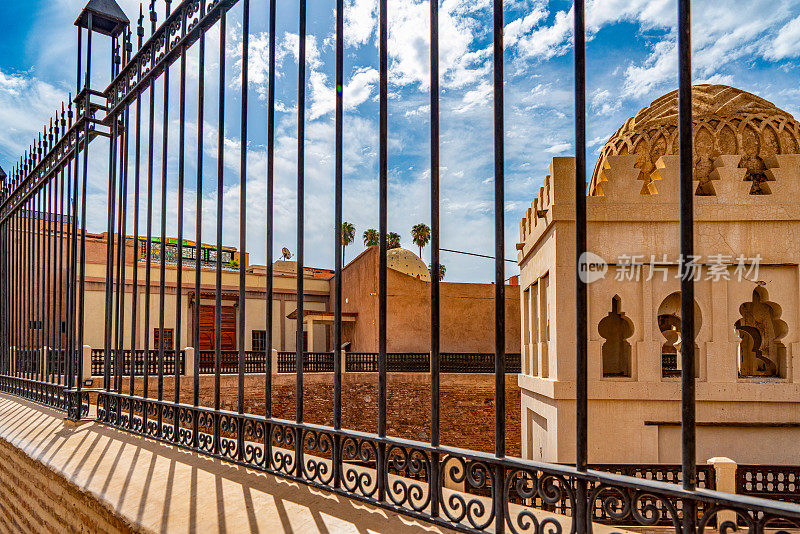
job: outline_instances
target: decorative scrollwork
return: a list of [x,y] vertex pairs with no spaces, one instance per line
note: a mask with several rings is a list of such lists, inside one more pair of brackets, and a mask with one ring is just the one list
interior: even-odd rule
[[[574,506],[574,493],[567,479],[563,476],[520,469],[510,471],[506,476],[504,499],[505,514],[508,527],[515,534],[530,532],[541,534],[561,534],[563,530],[562,524],[554,517],[545,518],[540,520],[528,507],[564,512]],[[521,503],[526,506],[514,516],[509,508],[509,503],[513,501]],[[570,533],[576,532],[577,528],[576,522],[572,521]],[[536,503],[538,497],[542,503]]]
[[275,425],[272,428],[271,442],[272,444],[272,456],[269,460],[272,469],[278,472],[290,475],[294,474],[295,462],[293,451],[295,440],[295,429],[290,427]]
[[249,464],[259,467],[263,466],[265,460],[265,456],[263,447],[252,442],[258,443],[262,442],[264,438],[266,430],[266,424],[262,421],[258,421],[250,419],[244,419],[243,433],[245,441],[243,450],[244,454],[244,461]]
[[197,411],[197,420],[198,434],[196,438],[197,442],[197,446],[201,451],[209,454],[214,452],[213,430],[215,422],[215,418],[213,412],[201,411]]
[[[239,428],[239,420],[237,416],[225,414],[219,415],[219,424],[220,434],[226,433],[224,434],[236,436]],[[233,459],[237,459],[238,453],[238,440],[222,436],[220,436],[219,451],[221,455]]]
[[389,486],[388,496],[392,502],[398,506],[406,506],[418,512],[422,511],[428,507],[431,498],[430,491],[425,491],[420,483],[409,481],[409,478],[424,481],[430,481],[431,463],[429,452],[417,449],[409,449],[397,446],[392,446],[387,449],[385,463],[386,467],[385,471],[391,475],[396,475]]
[[324,485],[328,485],[332,482],[334,474],[330,461],[319,456],[329,456],[333,450],[333,439],[331,434],[308,429],[304,433],[304,440],[305,450],[312,454],[304,456],[303,473],[306,478]]
[[[489,506],[489,511],[481,499],[475,498],[468,499],[460,492],[451,492],[447,497],[443,491],[441,511],[454,523],[461,523],[465,518],[474,529],[483,530],[491,524],[495,516],[494,506]],[[471,494],[484,489],[488,486],[491,492],[491,501],[494,502],[496,485],[492,471],[485,463],[474,461],[467,462],[463,457],[448,456],[443,459],[443,464],[447,470],[446,474],[456,484],[464,483],[466,492]]]
[[342,483],[347,490],[354,493],[359,493],[367,498],[373,496],[377,490],[377,472],[373,469],[349,465],[345,462],[356,462],[365,465],[377,465],[378,452],[376,444],[370,441],[348,436],[343,439],[341,444],[342,450],[341,456],[343,476]]
[[[626,519],[633,524],[644,526],[652,526],[671,523],[677,534],[681,532],[681,524],[676,504],[668,496],[658,495],[649,491],[618,487],[605,484],[598,484],[591,492],[587,506],[587,521],[590,531],[593,521],[601,521],[608,519],[618,523]],[[600,512],[600,517],[596,517],[596,511]]]

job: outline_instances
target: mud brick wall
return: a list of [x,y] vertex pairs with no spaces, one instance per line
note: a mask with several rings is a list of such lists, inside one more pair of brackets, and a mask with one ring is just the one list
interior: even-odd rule
[[0,533],[29,533],[33,534],[48,533],[85,533],[106,532],[127,533],[136,532],[97,500],[82,492],[71,483],[0,438],[0,516]]

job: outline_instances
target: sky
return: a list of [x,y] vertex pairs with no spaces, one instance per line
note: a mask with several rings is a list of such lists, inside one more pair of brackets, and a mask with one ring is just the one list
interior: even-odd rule
[[[492,3],[488,0],[440,0],[440,113],[441,247],[491,255],[494,249],[493,170]],[[536,195],[553,157],[574,155],[572,23],[572,2],[564,0],[507,0],[504,7],[506,258],[515,259],[520,220]],[[587,130],[589,173],[605,141],[628,117],[677,85],[676,0],[587,0]],[[73,22],[85,2],[73,0],[33,0],[0,3],[0,16],[7,21],[0,42],[0,164],[8,171],[75,86],[77,38]],[[730,84],[765,98],[799,117],[800,0],[694,1],[692,19],[694,82]],[[412,225],[430,222],[429,0],[389,0],[389,213],[389,231],[400,233],[403,246],[417,252],[410,235]],[[345,0],[344,219],[356,226],[356,242],[345,249],[347,261],[363,250],[362,231],[378,227],[378,0]],[[305,264],[317,267],[333,267],[335,1],[316,0],[308,3],[306,111]],[[285,246],[296,254],[297,92],[298,16],[296,2],[278,2],[275,155],[275,251]],[[252,263],[265,263],[267,0],[251,0],[247,138],[247,247]],[[239,246],[240,152],[242,5],[240,1],[229,13],[226,36],[223,210],[224,245]],[[213,242],[217,193],[219,31],[215,27],[207,35],[201,186],[203,242]],[[197,195],[198,64],[196,44],[187,54],[184,224],[188,239],[194,239]],[[178,63],[170,71],[167,159],[167,234],[175,235],[178,221],[177,164]],[[102,232],[106,219],[107,147],[102,139],[91,143],[88,229]],[[493,261],[442,252],[447,281],[493,281]],[[156,214],[160,213],[163,81],[157,82],[153,180]],[[109,84],[107,37],[96,36],[92,85],[101,90]],[[146,92],[141,105],[143,119],[141,199],[145,200],[148,100]],[[118,1],[133,22],[138,16],[139,2]],[[129,148],[130,176],[134,167],[134,142]],[[164,18],[165,4],[155,2],[160,21]],[[514,264],[507,263],[507,277],[519,272]],[[421,256],[429,264],[428,246]]]

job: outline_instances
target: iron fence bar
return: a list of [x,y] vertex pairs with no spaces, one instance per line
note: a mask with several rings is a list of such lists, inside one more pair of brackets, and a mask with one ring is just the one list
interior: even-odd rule
[[[42,337],[43,329],[42,319],[44,312],[43,299],[44,279],[43,246],[43,224],[44,208],[43,204],[44,188],[38,190],[36,194],[34,218],[35,244],[35,255],[33,264],[34,272],[34,300],[33,331],[34,342],[31,353],[34,371],[34,380],[43,381],[43,371],[41,363]],[[38,149],[39,159],[43,150],[42,142],[40,138]]]
[[[299,13],[298,74],[298,116],[297,181],[297,234],[296,271],[296,336],[295,359],[296,385],[295,391],[296,403],[296,420],[298,424],[303,423],[303,356],[304,350],[303,337],[304,327],[303,323],[304,315],[304,176],[305,123],[306,43],[306,0],[299,0]],[[295,438],[295,464],[297,477],[302,477],[303,451],[303,439],[299,430]]]
[[[181,373],[186,372],[184,360],[181,355],[182,347],[182,303],[183,281],[183,250],[184,216],[185,159],[185,119],[186,103],[185,99],[186,85],[186,48],[181,45],[180,68],[178,156],[178,179],[177,222],[177,255],[176,278],[176,293],[175,338],[173,342],[174,360],[174,401],[177,405],[180,401],[181,387]],[[174,410],[173,439],[177,443],[180,438],[180,411]],[[182,34],[184,38],[188,22],[185,10],[180,10],[183,15]],[[201,247],[198,242],[197,248]]]
[[[494,0],[493,9],[494,127],[494,159],[495,263],[495,291],[494,300],[495,330],[495,457],[504,458],[506,451],[505,402],[505,285],[504,217],[505,207],[504,187],[505,183],[504,170],[504,120],[503,61],[503,0]],[[501,498],[500,491],[505,485],[505,475],[501,464],[496,464],[492,486],[492,495],[495,518],[495,531],[499,534],[505,533],[505,499]]]
[[[44,317],[43,332],[44,342],[42,359],[44,367],[42,373],[44,382],[52,382],[53,380],[51,371],[52,367],[51,357],[52,343],[52,311],[53,307],[52,296],[52,283],[53,273],[51,261],[52,261],[52,230],[53,232],[52,223],[54,212],[52,202],[53,198],[52,191],[55,181],[48,181],[45,191],[45,197],[47,218],[45,225],[45,267],[44,271],[45,281],[45,298],[43,299],[45,315]],[[51,118],[50,128],[50,132],[48,136],[48,151],[52,148],[53,136],[52,120]],[[54,178],[57,179],[57,173]]]
[[240,114],[240,162],[239,223],[239,293],[238,356],[238,412],[243,414],[244,408],[245,323],[246,317],[246,272],[244,261],[246,254],[247,188],[247,146],[248,132],[247,128],[249,48],[249,0],[244,0],[242,16],[242,72]]
[[[20,313],[18,325],[21,350],[20,354],[17,358],[16,364],[19,369],[18,376],[23,378],[27,378],[27,368],[23,359],[25,352],[28,348],[28,333],[26,329],[25,319],[28,315],[29,293],[29,271],[28,273],[29,262],[25,262],[24,258],[29,257],[29,219],[28,215],[30,203],[29,197],[21,207],[20,216],[21,244],[18,258],[20,263]],[[25,160],[22,165],[22,177],[26,173],[28,166],[29,156],[26,152]]]
[[[167,244],[166,225],[168,173],[167,168],[167,155],[169,148],[169,105],[170,65],[165,65],[163,73],[163,99],[162,122],[162,151],[160,217],[160,231],[159,300],[159,320],[158,365],[158,399],[163,401],[164,385],[163,374],[164,376],[165,335],[166,273],[166,264]],[[159,409],[157,415],[157,433],[161,437],[163,418],[163,411]],[[167,28],[165,38],[168,44],[170,38],[170,29]],[[168,18],[170,5],[166,1],[167,16]]]
[[[8,237],[9,223],[1,223],[0,226],[0,375],[8,375],[7,365],[10,355],[11,350],[8,335],[8,316],[10,308],[8,300],[8,285],[10,281],[8,274],[9,257],[8,242]],[[3,184],[3,194],[5,194],[5,188],[6,184]],[[9,176],[6,180],[10,180]]]
[[[387,240],[388,182],[388,150],[387,108],[388,94],[388,12],[387,0],[380,0],[379,5],[379,261],[378,284],[378,345],[379,349],[378,364],[378,435],[384,437],[386,433],[387,394],[386,389],[387,320]],[[377,484],[378,500],[382,502],[385,498],[385,468],[384,463],[385,445],[381,444],[377,451]]]
[[[575,280],[576,298],[576,448],[576,468],[581,472],[587,470],[588,436],[588,397],[587,382],[588,368],[587,339],[588,301],[586,283],[582,280],[580,270],[587,246],[586,181],[586,133],[585,86],[585,0],[576,0],[574,7],[574,68],[575,144],[576,148],[575,163],[575,240],[576,276]],[[589,517],[592,512],[587,504],[587,488],[584,481],[578,479],[575,520],[578,534],[587,532]]]
[[[276,0],[269,0],[268,75],[267,120],[267,132],[266,211],[266,292],[265,359],[265,383],[264,387],[265,399],[264,418],[268,421],[272,416],[272,373],[277,370],[272,368],[273,332],[273,264],[274,251],[273,232],[274,172],[274,126],[275,104],[275,60]],[[272,459],[272,427],[267,421],[264,439],[265,447],[264,466],[270,466]]]
[[[24,273],[23,278],[24,296],[23,321],[21,325],[23,336],[23,358],[22,362],[23,376],[26,379],[30,379],[30,368],[27,357],[27,352],[30,348],[32,343],[29,325],[29,319],[31,315],[31,307],[32,299],[30,282],[32,277],[31,261],[24,262]],[[25,202],[24,215],[24,258],[32,258],[32,228],[30,215],[32,199],[30,198]],[[27,173],[28,165],[31,157],[29,153],[28,160],[24,169]]]
[[[57,384],[62,384],[62,369],[62,365],[67,365],[66,358],[66,352],[64,349],[64,329],[62,326],[65,320],[64,311],[64,272],[66,267],[63,254],[65,243],[64,223],[65,224],[64,210],[65,176],[67,180],[71,175],[72,164],[70,159],[66,169],[66,174],[63,168],[59,176],[57,197],[58,206],[59,224],[57,224],[58,236],[57,270],[58,276],[58,298],[57,345],[59,352],[59,360],[57,376]],[[64,108],[62,103],[61,122],[61,127],[62,133],[65,129]],[[63,368],[63,374],[66,375],[66,368]],[[66,221],[69,221],[69,217],[66,217]]]
[[107,222],[106,265],[105,298],[104,352],[103,375],[103,386],[108,392],[111,388],[111,347],[112,325],[114,274],[114,229],[116,201],[115,196],[117,185],[117,152],[118,130],[118,116],[112,116],[111,137],[109,141],[109,166]]
[[[11,373],[14,377],[18,377],[17,354],[19,350],[21,342],[20,328],[21,306],[21,268],[20,264],[21,250],[23,239],[21,224],[22,220],[21,216],[21,212],[16,212],[13,217],[14,243],[13,250],[14,248],[12,268],[14,283],[12,287],[13,295],[13,314],[12,321],[14,344],[13,342],[14,349],[11,362],[9,364],[11,367]],[[20,168],[15,169],[15,186],[17,184]]]
[[[23,341],[22,376],[26,379],[30,379],[30,369],[28,364],[26,355],[31,345],[30,330],[27,320],[30,316],[31,304],[31,288],[30,284],[31,276],[31,261],[25,261],[23,272],[24,295],[23,300],[23,312],[21,324],[22,337]],[[32,199],[28,198],[24,205],[23,214],[24,239],[23,258],[31,258],[31,238],[32,236],[30,215]],[[28,168],[31,156],[29,152],[23,172],[27,173]]]
[[[37,224],[37,201],[39,197],[39,192],[35,191],[31,198],[27,215],[29,232],[28,269],[28,312],[26,316],[27,321],[28,341],[26,354],[27,378],[32,381],[37,379],[37,372],[33,357],[36,344],[35,316],[38,299],[37,291],[38,269],[37,243],[38,239]],[[35,141],[32,150],[32,167],[36,165],[36,147]]]
[[[7,370],[7,363],[11,351],[10,346],[10,341],[8,337],[8,316],[10,308],[8,300],[8,285],[10,281],[8,274],[8,267],[10,259],[10,254],[8,248],[8,237],[9,223],[0,223],[0,375],[5,375],[9,374]],[[5,188],[7,184],[3,184],[2,195],[5,195]],[[10,175],[6,180],[11,180]]]
[[[44,328],[43,320],[44,312],[44,288],[45,272],[43,259],[44,238],[43,234],[44,200],[45,193],[44,189],[40,189],[37,194],[37,213],[33,214],[35,218],[36,244],[35,281],[36,285],[35,294],[36,311],[34,316],[35,338],[34,352],[32,350],[32,357],[36,367],[35,376],[35,380],[44,381],[44,369],[42,365],[43,338]],[[40,140],[39,150],[40,154],[43,149]]]
[[[23,326],[24,343],[23,362],[24,378],[31,379],[30,367],[29,360],[27,356],[32,344],[32,337],[29,320],[32,309],[32,289],[31,285],[32,275],[32,263],[30,259],[32,256],[32,243],[33,239],[31,215],[33,198],[29,198],[27,202],[24,214],[25,236],[25,257],[29,259],[25,263],[24,285],[25,289],[25,303],[22,328]],[[29,155],[29,161],[32,156]]]
[[[76,148],[74,155],[74,167],[71,181],[68,185],[69,212],[71,216],[70,235],[70,246],[68,262],[68,274],[67,278],[68,284],[67,328],[68,374],[67,387],[71,388],[76,386],[75,382],[80,382],[82,379],[75,365],[77,359],[76,348],[76,341],[77,335],[76,326],[77,295],[78,221],[77,211],[78,207],[78,188],[80,157],[80,151]],[[71,100],[68,104],[68,121],[72,128],[73,116],[73,104]],[[75,133],[77,137],[77,127]]]
[[[215,386],[214,401],[215,410],[220,410],[220,377],[221,355],[221,296],[222,274],[221,268],[222,248],[223,185],[224,156],[224,126],[225,72],[226,12],[223,11],[220,20],[219,76],[218,138],[217,165],[217,200],[216,223],[217,254],[216,261],[215,305],[214,346],[215,353],[214,360],[214,382]],[[214,453],[220,453],[220,432],[219,417],[214,417]]]
[[[143,383],[143,398],[149,398],[150,351],[150,316],[151,309],[152,224],[153,200],[153,172],[154,150],[154,122],[155,100],[155,78],[151,76],[149,89],[148,126],[147,186],[145,262],[145,290],[144,305],[145,313],[143,325],[143,340],[144,360]],[[151,23],[151,35],[155,32],[156,16],[151,3],[150,17]],[[143,411],[143,430],[147,430],[147,414]],[[155,57],[155,48],[151,46],[149,50],[151,55],[151,67]]]
[[[133,246],[132,259],[131,334],[131,359],[129,391],[132,397],[135,393],[135,363],[138,344],[136,335],[137,329],[139,294],[139,281],[138,277],[139,257],[139,212],[140,190],[141,154],[141,94],[137,94],[135,99],[136,109],[135,123],[134,170]],[[141,51],[144,33],[143,20],[143,8],[141,4],[137,27],[137,48]],[[129,428],[133,428],[133,421],[134,405],[130,402],[129,421]],[[137,63],[138,74],[141,74],[141,62]]]
[[[203,156],[204,121],[204,93],[205,71],[205,32],[201,32],[199,39],[198,52],[198,113],[197,126],[198,130],[197,143],[196,184],[196,216],[195,225],[196,238],[195,261],[195,288],[193,316],[193,345],[195,350],[193,388],[193,406],[199,406],[199,391],[200,387],[199,374],[200,349],[199,344],[199,331],[201,300],[201,270],[200,251],[202,240]],[[193,417],[193,446],[198,447],[198,420]],[[201,13],[205,11],[205,0],[201,0]]]
[[[19,283],[18,272],[19,245],[21,241],[19,229],[19,214],[15,213],[13,217],[3,223],[7,227],[9,255],[7,265],[11,282],[8,287],[7,296],[9,315],[8,327],[10,340],[9,356],[4,373],[16,377],[16,353],[19,342],[18,330],[17,328],[19,311],[18,298]],[[11,188],[15,185],[17,171],[16,167],[11,175]]]
[[[335,120],[335,160],[334,193],[335,215],[334,228],[335,242],[334,259],[335,263],[334,296],[334,345],[333,349],[334,363],[334,405],[333,426],[337,429],[341,428],[342,400],[341,396],[342,376],[341,356],[342,334],[342,285],[343,249],[342,244],[343,222],[342,218],[343,202],[343,90],[344,6],[343,0],[336,0],[336,40],[335,91],[336,97]],[[334,441],[333,459],[337,459],[333,464],[334,472],[334,487],[339,488],[341,484],[342,469],[339,459],[341,452],[341,441],[337,436]]]
[[[16,321],[18,313],[17,298],[17,290],[19,286],[17,279],[17,248],[20,241],[18,231],[18,214],[2,222],[6,235],[6,246],[9,254],[3,256],[9,282],[6,286],[6,308],[8,315],[6,323],[8,356],[4,363],[4,374],[14,376],[16,371],[12,364],[15,358],[18,341],[16,327]],[[16,164],[9,176],[9,189],[15,187],[16,171]]]
[[[19,326],[22,349],[21,355],[24,355],[27,350],[29,345],[28,334],[25,323],[25,318],[29,316],[29,304],[30,300],[29,291],[29,262],[24,262],[21,271],[21,309],[20,322]],[[21,213],[22,243],[20,258],[30,257],[29,238],[29,206],[30,201],[29,199],[24,203]],[[28,368],[25,364],[25,360],[18,357],[17,360],[21,368],[20,376],[27,379]],[[23,165],[23,174],[27,169],[27,160]]]
[[[680,227],[681,249],[681,361],[682,365],[681,384],[682,430],[682,476],[684,490],[695,490],[697,475],[696,468],[695,365],[694,355],[695,349],[694,286],[690,268],[687,262],[691,261],[694,253],[693,182],[693,147],[691,47],[691,9],[690,0],[678,0],[678,7],[679,148],[680,164]],[[687,534],[696,532],[696,509],[694,500],[683,500],[683,531]]]
[[[240,163],[239,250],[239,292],[238,379],[238,413],[244,414],[244,406],[245,326],[246,314],[246,277],[245,260],[247,248],[246,244],[247,198],[247,140],[248,136],[247,123],[248,99],[249,37],[249,0],[244,0],[242,16],[242,65],[240,133]],[[244,425],[237,425],[237,451],[240,462],[244,460]]]
[[[116,273],[114,317],[113,326],[114,330],[113,351],[112,355],[113,361],[112,379],[113,383],[111,387],[114,391],[119,391],[120,375],[123,363],[121,359],[120,332],[121,314],[124,314],[124,309],[121,309],[122,299],[122,292],[125,287],[125,278],[124,265],[122,261],[122,255],[125,247],[125,243],[123,235],[124,229],[122,225],[123,219],[123,203],[125,199],[125,181],[124,177],[125,167],[125,122],[123,117],[119,140],[119,182],[117,200],[118,208],[116,216],[116,233],[118,241],[116,251]],[[109,234],[109,239],[113,239],[113,234]],[[124,118],[125,111],[121,114]]]
[[[116,348],[117,352],[115,374],[116,379],[115,390],[121,393],[124,370],[125,324],[125,296],[127,285],[127,226],[129,155],[130,123],[130,107],[125,107],[124,114],[121,148],[122,153],[120,174],[122,181],[120,195],[120,208],[118,238],[118,287],[117,300],[118,316],[116,328],[117,332]],[[126,59],[130,49],[130,33],[128,30],[123,39],[124,45],[123,54]],[[129,366],[133,367],[133,358],[131,357]],[[118,417],[120,416],[118,405]]]
[[[34,194],[32,202],[32,209],[30,213],[32,238],[32,253],[30,257],[32,287],[31,292],[31,312],[28,318],[31,343],[28,354],[30,369],[30,379],[35,380],[40,380],[40,372],[38,363],[39,331],[38,327],[41,310],[41,234],[40,230],[41,224],[41,189]],[[41,145],[37,150],[41,153]]]
[[[430,382],[431,411],[430,442],[432,447],[438,447],[440,443],[440,283],[439,233],[440,229],[439,218],[439,175],[440,171],[439,156],[439,25],[438,9],[439,0],[430,0],[430,125],[431,191],[431,301]],[[435,452],[432,456],[429,490],[431,495],[431,516],[438,517],[441,496],[440,469],[439,457]]]

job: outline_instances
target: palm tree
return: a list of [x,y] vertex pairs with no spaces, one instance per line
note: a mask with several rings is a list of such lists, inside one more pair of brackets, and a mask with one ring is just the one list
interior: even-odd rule
[[[444,265],[440,263],[439,266],[439,279],[440,281],[444,279],[446,271],[446,269]],[[428,267],[431,274],[432,277],[433,273],[432,264],[429,264]]]
[[419,256],[422,257],[422,249],[427,245],[430,240],[431,234],[431,229],[426,224],[422,223],[418,223],[412,227],[412,240],[419,248]]
[[387,235],[387,249],[393,249],[401,247],[400,238],[401,240],[399,233],[392,232]]
[[371,246],[375,246],[379,245],[379,232],[373,228],[371,228],[363,232],[363,237],[364,245],[368,247]]
[[353,224],[346,221],[342,223],[342,233],[341,237],[342,241],[342,264],[344,265],[345,252],[345,248],[353,242],[355,237],[355,229]]

